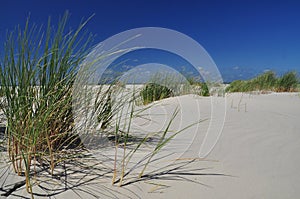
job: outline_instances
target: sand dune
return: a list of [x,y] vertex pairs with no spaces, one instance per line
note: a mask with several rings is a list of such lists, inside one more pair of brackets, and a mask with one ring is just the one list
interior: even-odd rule
[[[145,131],[158,130],[166,125],[168,117],[178,105],[182,110],[176,118],[172,126],[174,130],[182,128],[198,120],[207,119],[179,134],[158,157],[165,157],[151,166],[150,170],[160,169],[155,179],[139,181],[133,179],[132,183],[120,188],[110,186],[110,179],[99,176],[89,183],[83,184],[56,195],[55,198],[77,198],[81,196],[85,198],[165,198],[232,198],[260,198],[298,198],[300,194],[298,187],[300,183],[300,136],[299,132],[300,126],[300,99],[299,94],[291,93],[273,93],[264,95],[242,94],[228,94],[226,98],[213,97],[209,98],[190,95],[162,100],[150,109],[148,113],[164,113],[150,116],[151,122],[146,123],[140,120],[133,121],[135,132],[139,132],[141,128]],[[217,121],[220,126],[211,133],[217,133],[209,138],[206,151],[210,150],[209,146],[215,146],[206,157],[186,164],[189,159],[198,157],[204,139],[210,125],[212,111],[217,115],[222,116]],[[23,188],[14,192],[9,198],[16,198],[21,195],[28,196]],[[8,183],[8,179],[12,182],[15,178],[4,179],[2,175],[0,184],[3,188],[3,183]],[[212,107],[225,110],[226,115],[225,119],[222,111],[213,110]],[[217,137],[219,127],[223,132]],[[214,145],[213,140],[218,138],[218,142]],[[83,180],[94,175],[90,173]],[[42,192],[38,187],[34,190]],[[224,126],[219,124],[223,124],[222,117],[224,120]],[[143,156],[143,151],[138,155]],[[175,158],[181,158],[175,162]],[[100,168],[99,173],[104,172]]]

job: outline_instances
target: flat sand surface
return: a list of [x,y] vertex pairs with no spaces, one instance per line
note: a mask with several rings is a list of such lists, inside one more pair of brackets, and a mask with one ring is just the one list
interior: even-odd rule
[[[300,194],[300,130],[300,99],[299,94],[291,93],[275,93],[260,95],[235,93],[229,94],[224,98],[218,97],[202,97],[190,95],[166,99],[156,103],[149,111],[149,120],[136,119],[132,128],[135,133],[142,133],[162,130],[168,124],[168,120],[177,106],[180,110],[170,128],[175,131],[200,120],[202,121],[179,134],[174,139],[161,153],[156,156],[157,160],[150,165],[148,173],[152,175],[150,180],[146,178],[140,181],[132,175],[125,179],[126,186],[120,187],[111,185],[110,171],[113,149],[109,147],[102,151],[107,155],[107,159],[85,160],[91,165],[93,161],[100,164],[99,170],[94,169],[90,172],[88,167],[74,166],[68,171],[68,185],[51,185],[57,189],[45,191],[42,187],[35,186],[34,190],[41,195],[36,195],[36,198],[43,198],[42,194],[49,193],[55,193],[52,198],[156,198],[179,199],[183,198],[240,199],[284,199],[289,199],[299,198]],[[23,179],[4,174],[4,168],[1,172],[0,187],[5,188],[10,184]],[[31,197],[22,187],[11,194],[9,198]],[[132,160],[132,166],[146,154],[148,149],[144,148]],[[74,178],[72,171],[81,171]],[[202,158],[194,161],[189,160],[199,157],[199,151]],[[137,173],[141,168],[137,168],[131,174]],[[211,124],[212,115],[217,119]],[[97,151],[92,151],[93,156],[97,156]]]

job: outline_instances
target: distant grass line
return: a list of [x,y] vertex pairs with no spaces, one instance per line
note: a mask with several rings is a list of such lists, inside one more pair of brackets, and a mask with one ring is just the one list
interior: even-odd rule
[[210,96],[210,92],[208,86],[206,82],[202,82],[192,77],[180,77],[175,75],[171,73],[163,73],[157,72],[159,73],[154,74],[148,83],[145,84],[140,93],[141,98],[144,105],[160,100],[171,97],[184,95],[189,94],[195,94],[201,96]]
[[300,82],[299,83],[299,78],[296,72],[292,71],[286,73],[281,76],[276,76],[275,72],[271,71],[268,71],[252,79],[248,80],[238,80],[234,81],[226,88],[226,92],[248,92],[255,91],[266,92],[270,91],[277,92],[296,92],[300,90],[299,86]]

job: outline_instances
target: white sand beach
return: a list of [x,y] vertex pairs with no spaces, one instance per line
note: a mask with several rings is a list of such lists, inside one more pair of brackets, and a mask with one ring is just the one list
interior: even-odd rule
[[[150,180],[146,178],[140,181],[132,176],[124,181],[125,187],[111,186],[111,179],[106,176],[105,166],[111,167],[109,160],[97,159],[92,161],[86,160],[89,164],[98,163],[102,169],[89,171],[87,166],[85,172],[75,172],[76,170],[83,171],[81,165],[73,166],[68,171],[68,184],[52,184],[53,190],[44,191],[42,187],[34,186],[35,192],[41,194],[34,197],[39,198],[44,198],[42,194],[53,193],[50,198],[154,198],[178,199],[182,198],[237,199],[256,199],[268,198],[277,199],[298,198],[300,194],[298,186],[300,182],[300,131],[300,96],[296,93],[274,93],[262,95],[234,93],[236,94],[227,94],[226,98],[216,97],[202,97],[189,95],[166,99],[158,102],[149,111],[152,115],[147,124],[140,119],[135,119],[133,129],[138,133],[142,125],[144,131],[156,131],[167,124],[168,118],[177,106],[181,107],[180,111],[172,125],[173,129],[181,129],[196,121],[205,120],[179,134],[174,139],[157,157],[163,157],[149,167],[149,172],[160,169],[153,173]],[[226,115],[223,128],[222,118],[218,120],[216,132],[212,139],[219,138],[211,151],[204,159],[190,160],[194,158],[199,158],[199,151],[207,131],[214,126],[209,127],[213,104],[215,114],[222,116],[222,109],[224,108]],[[20,181],[23,177],[15,177],[2,166],[0,182],[1,189],[0,194],[14,183]],[[23,186],[10,194],[8,198],[30,197]],[[107,150],[107,156],[113,155],[112,151]],[[218,127],[222,130],[220,137],[218,137]],[[145,155],[142,149],[138,156]],[[47,177],[44,182],[39,185],[47,184]],[[98,152],[92,151],[95,156]],[[209,145],[214,145],[211,140]],[[162,113],[155,115],[151,113]]]

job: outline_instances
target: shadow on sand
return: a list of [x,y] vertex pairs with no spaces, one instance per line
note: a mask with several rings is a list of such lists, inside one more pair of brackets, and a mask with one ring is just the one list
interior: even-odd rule
[[[73,198],[141,198],[141,193],[146,191],[138,187],[142,181],[149,184],[158,185],[159,190],[170,188],[170,186],[160,184],[163,181],[182,181],[200,184],[198,185],[209,187],[209,186],[191,177],[200,176],[229,176],[219,173],[211,173],[207,172],[210,168],[197,168],[192,164],[202,160],[194,159],[180,160],[164,168],[155,169],[148,173],[146,173],[139,178],[135,175],[129,175],[133,172],[130,170],[125,174],[126,180],[124,180],[121,187],[118,186],[120,179],[116,180],[113,187],[110,182],[112,178],[113,170],[108,167],[106,163],[112,160],[105,156],[100,160],[95,158],[87,152],[84,155],[81,151],[77,157],[75,154],[73,159],[68,159],[64,160],[57,165],[52,176],[48,165],[38,165],[36,168],[36,173],[31,175],[31,182],[33,190],[32,196],[36,198],[55,198],[59,197],[66,198],[72,197]],[[25,183],[25,177],[15,175],[10,164],[2,164],[0,171],[0,195],[6,197],[31,198],[31,194],[26,192]],[[78,153],[74,150],[74,154]],[[158,159],[152,160],[157,161]]]

